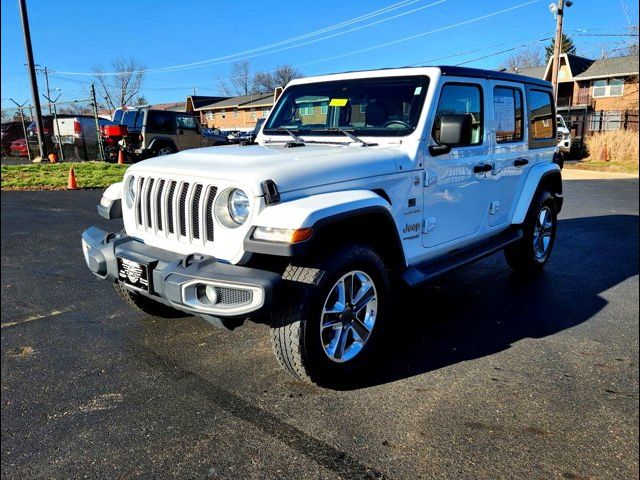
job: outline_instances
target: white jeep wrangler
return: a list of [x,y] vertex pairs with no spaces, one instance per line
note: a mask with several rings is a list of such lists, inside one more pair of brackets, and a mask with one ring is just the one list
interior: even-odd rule
[[385,325],[403,320],[392,316],[393,293],[401,285],[416,286],[452,269],[504,249],[509,266],[524,272],[539,272],[548,260],[555,242],[557,215],[562,205],[561,171],[557,163],[556,114],[550,84],[536,79],[498,72],[455,67],[422,67],[346,73],[296,80],[287,85],[253,145],[203,148],[147,160],[130,167],[121,182],[107,188],[97,209],[104,218],[123,218],[125,231],[112,234],[94,227],[83,232],[82,243],[86,264],[95,275],[110,282],[128,304],[150,314],[170,316],[177,310],[201,317],[214,324],[232,329],[248,318],[270,324],[274,350],[282,366],[297,378],[322,384],[340,381],[365,368],[383,337]]

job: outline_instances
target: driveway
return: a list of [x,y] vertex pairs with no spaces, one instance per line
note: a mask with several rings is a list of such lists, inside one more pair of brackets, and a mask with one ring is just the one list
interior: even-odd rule
[[410,294],[396,313],[396,325],[384,356],[359,383],[344,391],[323,390],[295,382],[276,365],[265,326],[249,324],[231,332],[217,330],[195,317],[170,320],[138,316],[124,306],[110,286],[94,278],[83,265],[79,235],[90,224],[118,230],[118,222],[101,221],[94,210],[101,192],[2,192],[2,290],[2,478],[291,478],[592,479],[638,478],[638,179],[567,181],[556,249],[545,274],[532,281],[512,276],[501,255],[495,255]]

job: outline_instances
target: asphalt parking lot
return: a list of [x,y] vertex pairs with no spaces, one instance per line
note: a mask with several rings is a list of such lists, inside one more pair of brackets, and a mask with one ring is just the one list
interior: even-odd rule
[[556,249],[543,277],[527,281],[511,275],[501,254],[453,273],[407,297],[397,312],[397,324],[382,360],[359,385],[344,391],[322,390],[294,382],[277,366],[264,325],[248,325],[231,332],[217,330],[197,318],[165,320],[138,316],[126,308],[109,285],[94,278],[83,265],[79,235],[88,224],[119,230],[118,224],[100,220],[94,210],[101,192],[2,192],[1,246],[2,316],[1,343],[2,478],[424,478],[624,479],[638,477],[638,180],[565,181],[565,208],[561,214]]

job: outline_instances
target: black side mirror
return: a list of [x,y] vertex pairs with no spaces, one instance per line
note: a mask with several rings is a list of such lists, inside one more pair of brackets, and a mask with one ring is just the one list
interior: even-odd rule
[[429,147],[431,155],[440,155],[450,152],[452,147],[459,146],[471,145],[472,141],[472,115],[468,114],[452,114],[439,116],[440,128],[440,134],[439,145]]

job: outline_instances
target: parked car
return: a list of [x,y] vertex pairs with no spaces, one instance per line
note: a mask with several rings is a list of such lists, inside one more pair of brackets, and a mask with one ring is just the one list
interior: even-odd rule
[[228,140],[227,135],[222,133],[219,128],[210,129],[212,128],[202,128],[202,135],[212,142],[212,146],[221,145],[225,145],[230,143]]
[[[45,147],[48,152],[54,152],[54,145],[52,140],[53,128],[53,115],[42,115],[43,125],[43,136]],[[32,151],[38,151],[38,147],[37,126],[35,120],[27,126],[27,139],[29,147]]]
[[128,157],[139,160],[155,156],[161,156],[188,149],[214,145],[220,140],[203,134],[196,115],[190,113],[158,110],[146,107],[137,109],[128,109],[123,112],[119,123],[127,128],[119,133],[124,134],[120,139],[105,137],[105,144],[117,146],[106,149],[110,159],[117,158],[119,148],[123,148],[126,152]]
[[26,139],[22,138],[19,138],[10,143],[9,152],[10,156],[27,157],[28,155],[28,147]]
[[[72,158],[78,160],[87,160],[97,158],[98,148],[98,133],[96,130],[96,122],[94,117],[90,115],[69,115],[62,117],[58,117],[57,123],[54,121],[52,125],[53,131],[52,141],[56,145],[61,142],[65,151],[71,154]],[[107,125],[114,125],[113,121],[98,117],[98,126],[101,128]],[[69,145],[71,148],[64,148]]]
[[570,153],[571,149],[572,142],[571,135],[569,128],[567,127],[564,119],[561,115],[557,115],[557,137],[559,142],[558,145],[559,151],[562,155],[563,160],[564,156]]
[[[129,306],[153,315],[170,316],[177,310],[201,317],[215,325],[233,329],[249,318],[269,324],[275,355],[283,368],[299,379],[323,385],[355,380],[371,366],[372,357],[385,339],[387,329],[403,329],[395,298],[404,286],[413,287],[498,251],[504,251],[508,265],[522,274],[540,273],[553,251],[563,197],[561,170],[557,162],[556,114],[552,85],[547,81],[507,73],[459,67],[420,67],[345,73],[293,80],[283,91],[257,138],[257,145],[191,150],[138,163],[127,170],[122,181],[107,188],[97,209],[104,218],[123,218],[125,231],[114,221],[113,234],[93,226],[82,234],[83,253],[89,270],[112,285]],[[430,309],[427,298],[422,317],[444,314]]]
[[10,123],[2,124],[1,130],[1,144],[2,154],[6,155],[10,155],[10,148],[13,141],[19,139],[24,139],[24,128],[21,122],[12,122]]

